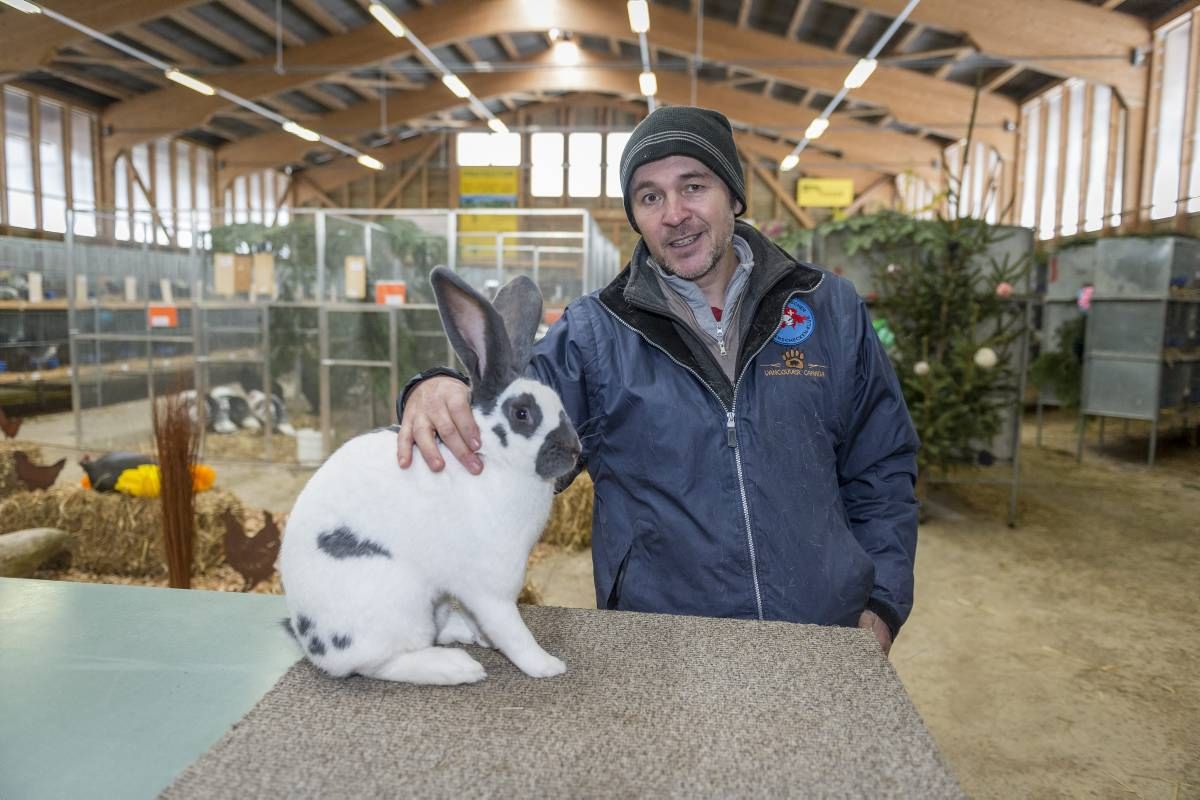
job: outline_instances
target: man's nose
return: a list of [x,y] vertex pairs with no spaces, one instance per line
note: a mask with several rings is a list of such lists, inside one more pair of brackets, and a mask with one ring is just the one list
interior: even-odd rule
[[670,227],[677,227],[687,220],[690,216],[690,210],[682,197],[674,194],[668,194],[664,201],[664,215],[663,220],[664,224]]

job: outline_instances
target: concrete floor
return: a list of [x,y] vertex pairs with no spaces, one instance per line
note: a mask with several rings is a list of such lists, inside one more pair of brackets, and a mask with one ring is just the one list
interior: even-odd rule
[[[922,525],[918,552],[916,606],[892,652],[893,664],[963,787],[972,797],[1200,798],[1200,683],[1194,663],[1200,650],[1200,451],[1185,438],[1164,438],[1154,469],[1144,467],[1146,435],[1136,424],[1125,439],[1120,425],[1109,424],[1107,446],[1101,451],[1092,432],[1083,465],[1075,463],[1073,417],[1050,415],[1041,449],[1035,447],[1032,424],[1023,431],[1020,526],[1006,526],[1007,487],[992,485],[939,485],[931,493],[932,516]],[[233,488],[248,506],[286,512],[310,473],[294,466],[216,460],[219,487]],[[547,605],[594,606],[590,554],[551,552],[531,569],[530,577]],[[86,427],[91,451],[149,443],[145,404],[129,404],[88,415]],[[71,416],[28,420],[20,437],[41,443],[47,460],[68,456],[68,468],[61,480],[78,480]]]

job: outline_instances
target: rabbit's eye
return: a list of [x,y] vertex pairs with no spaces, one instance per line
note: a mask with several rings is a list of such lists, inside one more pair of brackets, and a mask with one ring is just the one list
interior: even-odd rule
[[515,411],[515,417],[517,420],[526,421],[529,417],[529,413],[527,409],[523,408],[517,408]]

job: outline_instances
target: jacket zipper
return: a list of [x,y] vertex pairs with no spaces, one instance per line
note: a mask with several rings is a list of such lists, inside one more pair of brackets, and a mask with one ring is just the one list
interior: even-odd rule
[[[747,361],[733,386],[733,410],[726,408],[720,397],[696,371],[680,362],[664,348],[653,341],[640,331],[622,319],[601,302],[600,306],[619,323],[633,332],[653,347],[663,353],[674,363],[691,374],[712,394],[726,414],[726,437],[728,447],[734,450],[739,489],[748,546],[758,620],[762,621],[764,617],[760,584],[757,576],[756,553],[753,537],[740,450],[737,444],[735,418],[737,398],[737,389],[750,364],[772,339],[767,338]],[[791,293],[785,300],[778,315],[781,320],[787,304],[796,293]]]

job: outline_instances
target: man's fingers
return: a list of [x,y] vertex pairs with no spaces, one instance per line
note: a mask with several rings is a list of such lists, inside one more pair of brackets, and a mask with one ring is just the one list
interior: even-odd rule
[[[481,445],[480,434],[473,414],[470,407],[468,396],[460,393],[449,398],[446,405],[449,411],[451,423],[468,447],[470,452],[478,450]],[[464,460],[460,456],[459,461]],[[455,451],[456,456],[460,454]]]
[[413,445],[413,438],[411,429],[411,425],[402,424],[398,433],[397,442],[397,460],[399,465],[402,469],[406,469],[410,465]]
[[416,446],[431,471],[438,472],[445,466],[440,454],[434,429],[430,426],[420,426],[414,425],[413,433]]

